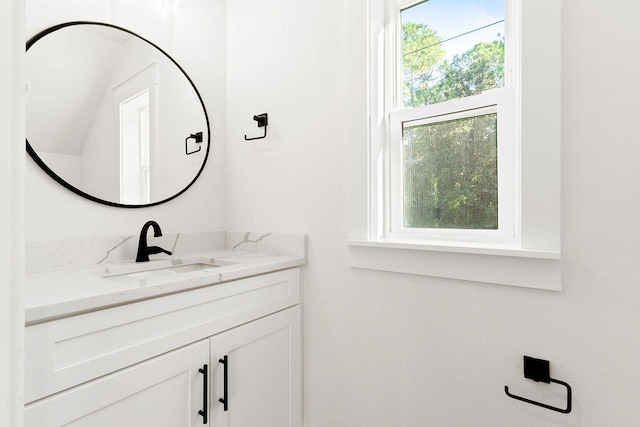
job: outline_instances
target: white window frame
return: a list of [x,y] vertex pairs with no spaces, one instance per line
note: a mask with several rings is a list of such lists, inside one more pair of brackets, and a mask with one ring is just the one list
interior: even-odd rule
[[[448,234],[443,237],[433,234],[420,236],[392,233],[386,199],[394,190],[388,166],[392,153],[390,149],[391,121],[401,122],[410,118],[395,110],[396,66],[390,59],[398,47],[395,35],[399,28],[392,18],[397,10],[419,2],[415,0],[367,0],[362,4],[349,5],[350,105],[349,223],[348,238],[350,265],[354,267],[474,281],[555,290],[561,290],[560,233],[560,154],[561,113],[560,84],[560,3],[556,0],[507,0],[507,40],[505,56],[512,59],[506,65],[505,88],[480,94],[477,98],[496,96],[501,92],[513,104],[510,109],[513,136],[512,151],[513,160],[510,183],[513,187],[513,231],[490,237]],[[479,102],[496,106],[502,111],[497,100]],[[367,69],[369,78],[363,85],[361,76]],[[367,116],[363,118],[362,104],[368,105]],[[369,53],[363,57],[362,50]]]
[[[473,243],[486,242],[516,244],[519,238],[516,226],[519,215],[516,208],[517,192],[517,145],[513,109],[515,93],[512,87],[512,75],[518,69],[512,64],[518,62],[512,57],[517,55],[517,49],[508,49],[513,44],[517,44],[519,31],[516,20],[509,18],[509,14],[516,5],[512,2],[505,1],[506,30],[505,75],[505,86],[476,95],[414,108],[402,107],[401,48],[402,29],[401,12],[425,0],[389,0],[387,47],[389,54],[386,66],[385,84],[389,100],[386,104],[388,120],[388,140],[385,146],[387,161],[383,172],[386,190],[383,202],[384,209],[382,216],[384,223],[381,238],[395,238],[445,242],[466,242]],[[486,114],[488,108],[497,113],[498,135],[498,230],[428,229],[405,228],[403,224],[402,133],[405,123],[415,121],[434,123]]]

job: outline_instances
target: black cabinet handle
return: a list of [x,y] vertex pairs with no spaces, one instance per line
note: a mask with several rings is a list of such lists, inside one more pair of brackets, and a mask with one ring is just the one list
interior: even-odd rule
[[197,413],[203,417],[203,424],[208,424],[208,366],[206,363],[203,367],[199,369],[199,372],[203,374],[204,378],[203,385],[203,410],[201,410]]
[[224,368],[223,389],[223,398],[219,398],[219,402],[223,403],[224,411],[228,411],[228,357],[226,354],[223,359],[219,359],[219,363],[223,364]]

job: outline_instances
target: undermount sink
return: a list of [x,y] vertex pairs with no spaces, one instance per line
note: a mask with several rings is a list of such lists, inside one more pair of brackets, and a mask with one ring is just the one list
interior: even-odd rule
[[196,271],[213,270],[217,268],[234,264],[233,262],[216,260],[208,258],[192,258],[194,259],[180,260],[152,261],[143,263],[139,263],[107,268],[98,272],[98,275],[106,279],[121,281],[127,281],[149,279],[171,276]]

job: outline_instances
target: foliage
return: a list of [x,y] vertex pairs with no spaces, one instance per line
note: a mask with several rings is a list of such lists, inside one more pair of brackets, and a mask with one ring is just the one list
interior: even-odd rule
[[481,42],[463,54],[454,56],[451,62],[445,60],[439,67],[440,79],[430,92],[430,99],[434,102],[441,102],[446,100],[465,97],[481,93],[487,90],[504,86],[504,39],[488,42]]
[[497,229],[497,164],[496,157],[497,123],[495,114],[487,115],[417,126],[405,130],[404,140],[405,184],[405,227],[419,228]]
[[436,81],[437,77],[437,66],[444,58],[445,52],[435,31],[429,28],[425,24],[409,22],[403,25],[402,40],[403,99],[404,105],[411,106],[425,105],[432,102],[429,98],[429,90]]
[[[495,114],[480,116],[405,128],[403,136],[404,176],[404,226],[410,228],[497,229],[498,224],[497,151],[497,119]],[[403,27],[403,52],[412,54],[403,54],[403,101],[406,106],[419,106],[472,95],[504,85],[504,39],[479,43],[463,54],[456,55],[449,61],[444,58],[445,52],[436,33],[424,24],[407,23]]]

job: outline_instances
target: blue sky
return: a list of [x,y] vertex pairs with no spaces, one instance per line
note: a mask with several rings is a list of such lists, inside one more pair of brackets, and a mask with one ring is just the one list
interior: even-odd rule
[[[440,39],[446,39],[504,19],[505,0],[429,0],[402,12],[402,23],[411,22],[424,23],[436,31]],[[464,52],[479,42],[495,40],[499,32],[504,37],[504,22],[442,44],[446,51],[449,59],[455,54]]]

